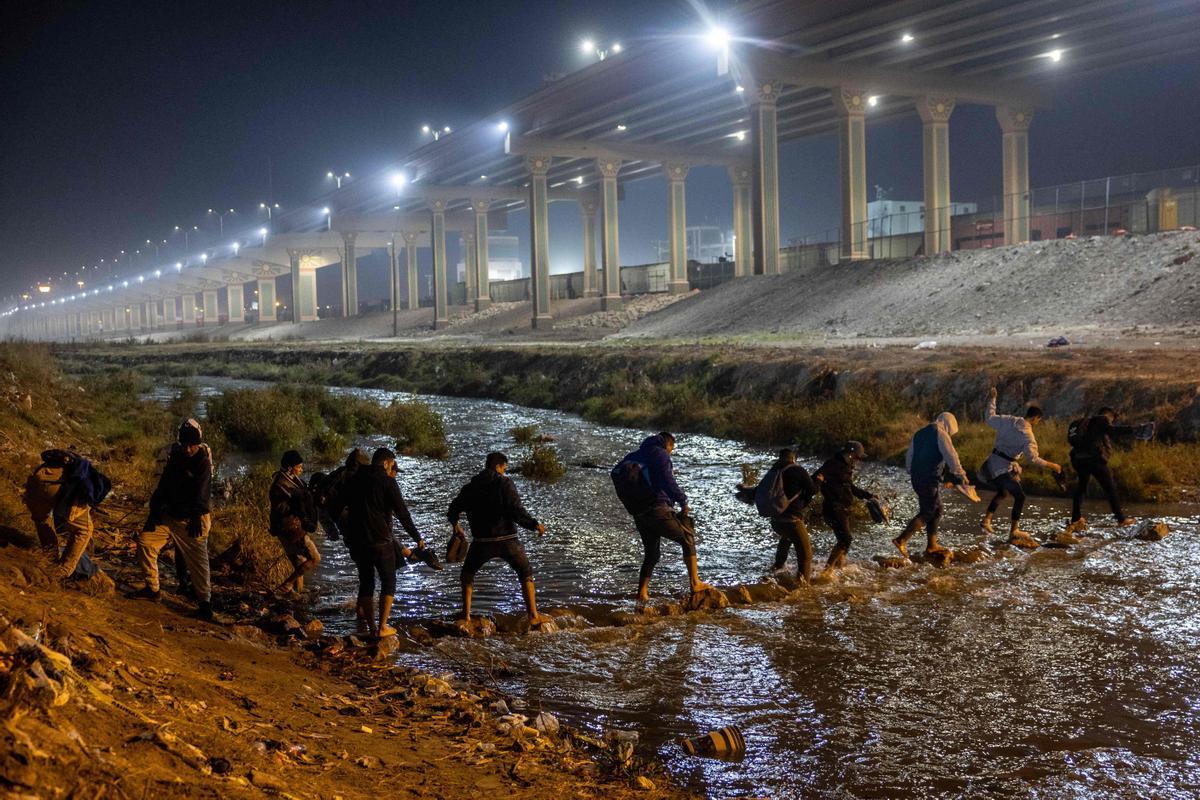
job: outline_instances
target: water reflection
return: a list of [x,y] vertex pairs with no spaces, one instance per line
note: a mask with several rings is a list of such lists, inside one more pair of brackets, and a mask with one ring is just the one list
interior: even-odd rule
[[[1111,527],[1077,547],[1026,554],[1000,550],[992,559],[939,571],[924,567],[881,571],[870,557],[890,551],[889,539],[916,509],[899,470],[867,465],[864,483],[898,495],[891,527],[862,525],[856,532],[852,563],[839,582],[798,593],[787,601],[635,626],[476,641],[444,640],[408,660],[437,668],[470,668],[483,677],[502,662],[513,677],[491,680],[584,726],[634,729],[666,756],[679,777],[710,796],[841,797],[1192,797],[1200,793],[1200,749],[1195,736],[1200,698],[1199,544],[1195,509],[1173,509],[1172,536],[1156,544],[1125,540]],[[575,466],[553,487],[515,479],[530,510],[547,524],[547,537],[524,536],[543,604],[629,607],[641,556],[639,538],[614,498],[606,471]],[[447,419],[452,456],[444,462],[402,458],[400,483],[420,529],[441,548],[450,530],[444,515],[450,498],[492,448],[515,452],[508,430],[533,423],[554,436],[565,462],[609,464],[639,444],[644,432],[591,424],[571,415],[482,400],[425,397]],[[764,523],[731,496],[742,460],[767,466],[770,456],[727,440],[682,435],[674,460],[697,517],[701,575],[720,584],[760,578],[771,562],[774,540]],[[438,573],[411,568],[400,576],[397,612],[415,619],[451,615],[458,609],[457,568]],[[332,626],[346,623],[355,573],[340,543],[324,543],[320,601]],[[740,763],[683,758],[673,740],[730,724],[741,727],[748,753]],[[494,562],[477,576],[474,602],[481,613],[521,611],[517,579],[502,562]],[[955,549],[975,545],[977,510],[955,496],[948,499],[942,541]],[[666,548],[651,591],[678,596],[687,582],[678,552]],[[1049,531],[1067,516],[1064,502],[1033,498],[1024,517],[1031,531]],[[818,559],[828,553],[833,535],[814,531]],[[394,393],[364,392],[386,400]]]

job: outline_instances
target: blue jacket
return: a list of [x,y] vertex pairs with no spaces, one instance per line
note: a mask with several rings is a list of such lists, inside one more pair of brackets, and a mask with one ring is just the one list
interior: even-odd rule
[[667,505],[677,504],[687,506],[687,498],[675,480],[672,461],[665,448],[665,442],[661,436],[653,435],[645,439],[637,450],[627,455],[622,461],[635,461],[643,465],[645,471],[648,475],[651,487],[656,491],[657,503]]

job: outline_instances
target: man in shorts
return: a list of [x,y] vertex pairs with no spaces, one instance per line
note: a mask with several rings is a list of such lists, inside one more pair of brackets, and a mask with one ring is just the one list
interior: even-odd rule
[[502,559],[515,571],[520,582],[531,628],[541,625],[546,619],[537,609],[533,572],[516,530],[517,526],[544,536],[545,527],[528,513],[522,504],[514,483],[506,474],[508,459],[504,453],[492,452],[487,455],[484,469],[462,488],[449,506],[448,519],[456,535],[463,535],[460,518],[465,513],[473,537],[462,567],[461,576],[463,607],[462,619],[469,625],[475,574],[482,566],[493,559]]

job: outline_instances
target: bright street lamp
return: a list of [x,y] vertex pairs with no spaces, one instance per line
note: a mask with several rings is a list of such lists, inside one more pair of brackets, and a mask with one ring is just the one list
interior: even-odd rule
[[208,214],[216,216],[219,222],[219,232],[222,237],[223,235],[223,221],[224,217],[235,213],[234,209],[231,208],[226,212],[215,214],[213,209],[208,209]]
[[269,221],[272,221],[272,213],[273,209],[279,209],[279,203],[271,204],[263,202],[259,202],[259,209],[265,211]]
[[337,188],[341,189],[343,180],[347,180],[351,179],[351,175],[348,171],[340,174],[333,171],[328,171],[326,177],[328,179],[332,179],[336,181]]
[[422,134],[431,135],[435,142],[443,136],[451,133],[453,131],[449,125],[442,126],[442,129],[432,128],[428,125],[422,125]]
[[612,43],[609,47],[605,48],[598,47],[592,39],[584,39],[580,45],[582,52],[589,56],[594,55],[598,60],[603,61],[611,54],[619,54],[622,50],[622,45],[618,42]]
[[330,207],[324,207],[322,210],[322,214],[326,216],[327,222],[327,231],[331,229],[331,225],[332,215]]

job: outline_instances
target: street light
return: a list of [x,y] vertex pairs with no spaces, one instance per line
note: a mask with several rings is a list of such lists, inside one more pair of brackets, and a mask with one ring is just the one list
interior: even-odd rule
[[223,235],[223,221],[224,217],[235,213],[234,209],[231,208],[226,212],[215,214],[213,208],[208,209],[208,214],[216,216],[219,221],[219,232],[222,237]]
[[398,192],[403,189],[407,182],[407,178],[402,172],[392,173],[389,179],[389,182],[394,189]]
[[190,231],[175,224],[174,229],[174,233],[182,233],[185,240],[185,250],[190,249],[189,237],[191,232],[198,232],[198,226],[194,226]]
[[327,179],[332,179],[336,181],[337,188],[341,189],[343,180],[347,180],[351,179],[351,175],[349,172],[337,173],[330,171],[326,175]]
[[327,223],[327,231],[331,229],[331,223],[332,215],[330,207],[324,207],[322,210],[322,214],[326,215]]
[[268,228],[264,227],[260,228],[258,232],[262,240],[262,244],[265,248],[266,239],[269,232]]
[[422,125],[422,134],[431,135],[435,142],[443,136],[451,133],[452,131],[451,127],[447,125],[441,127],[441,129],[433,128],[428,125]]
[[273,209],[279,209],[279,203],[271,204],[263,202],[259,202],[259,209],[265,211],[269,221],[272,221],[272,213]]

